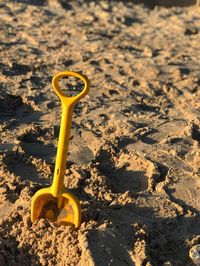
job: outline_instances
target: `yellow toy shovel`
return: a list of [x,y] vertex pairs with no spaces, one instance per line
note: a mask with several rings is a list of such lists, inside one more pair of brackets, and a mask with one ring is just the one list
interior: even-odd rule
[[[80,204],[76,197],[67,191],[64,187],[64,176],[69,142],[73,108],[76,103],[85,95],[89,92],[90,87],[90,83],[87,77],[75,72],[67,71],[63,72],[59,73],[53,78],[52,83],[54,89],[60,99],[62,103],[62,113],[60,131],[57,153],[54,175],[53,182],[52,186],[45,188],[41,189],[35,193],[32,199],[31,208],[31,221],[34,222],[38,218],[46,218],[56,222],[60,222],[69,225],[74,225],[76,229],[80,226],[81,214]],[[78,95],[70,97],[65,95],[61,90],[58,83],[59,80],[68,76],[72,76],[81,79],[85,84],[84,88]]]

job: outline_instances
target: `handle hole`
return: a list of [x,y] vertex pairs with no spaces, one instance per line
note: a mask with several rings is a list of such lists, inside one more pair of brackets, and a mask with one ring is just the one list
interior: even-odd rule
[[60,89],[65,96],[72,97],[77,95],[83,91],[84,87],[84,82],[80,79],[76,77],[70,76],[66,77],[64,77],[58,81],[58,82]]

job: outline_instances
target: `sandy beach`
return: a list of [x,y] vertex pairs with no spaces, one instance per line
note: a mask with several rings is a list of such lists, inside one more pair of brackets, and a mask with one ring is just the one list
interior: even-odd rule
[[[190,266],[195,265],[189,257],[189,249],[200,242],[200,66],[200,8],[195,6],[166,8],[162,6],[151,8],[142,4],[137,5],[130,1],[36,1],[16,1],[6,0],[0,2],[0,174],[0,266],[28,266],[32,265],[55,266],[124,266]],[[53,176],[61,113],[61,104],[51,85],[52,77],[59,72],[66,70],[76,71],[87,75],[91,82],[91,92],[77,104],[74,110],[69,150],[65,175],[65,186],[81,201],[82,221],[79,230],[42,219],[31,225],[30,214],[31,198],[38,189],[51,185]],[[72,87],[78,90],[75,81]],[[66,79],[61,86],[66,85]]]

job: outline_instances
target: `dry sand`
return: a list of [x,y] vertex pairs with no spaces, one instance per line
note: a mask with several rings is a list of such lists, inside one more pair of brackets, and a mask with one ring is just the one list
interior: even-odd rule
[[[194,245],[200,243],[200,122],[200,10],[194,7],[186,8],[175,7],[168,9],[161,7],[152,9],[126,1],[32,1],[2,1],[0,5],[0,122],[0,265],[71,265],[85,266],[90,265],[102,266],[106,265],[187,266],[194,265],[189,257],[189,249]],[[64,70],[82,71],[90,78],[92,85],[90,95],[83,99],[74,110],[73,126],[65,181],[65,185],[80,198],[83,212],[82,224],[79,230],[55,224],[43,219],[36,221],[32,226],[30,220],[30,206],[31,198],[38,189],[50,185],[52,181],[61,110],[61,105],[51,86],[52,75]]]

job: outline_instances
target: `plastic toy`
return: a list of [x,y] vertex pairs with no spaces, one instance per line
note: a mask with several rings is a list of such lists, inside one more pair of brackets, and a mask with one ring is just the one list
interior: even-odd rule
[[[80,204],[77,198],[72,194],[67,191],[64,186],[64,176],[67,156],[70,134],[73,110],[74,105],[89,92],[90,87],[90,83],[87,77],[81,74],[74,72],[68,71],[64,71],[54,76],[52,83],[54,89],[61,101],[62,105],[62,113],[60,131],[57,152],[54,175],[53,180],[52,186],[38,190],[35,194],[32,199],[31,206],[31,221],[33,222],[37,219],[42,217],[51,220],[55,222],[59,222],[68,225],[74,225],[76,229],[79,227],[81,219],[81,211]],[[82,80],[85,85],[82,91],[78,95],[70,97],[65,95],[61,90],[59,86],[58,81],[63,78],[69,76],[77,77]]]

